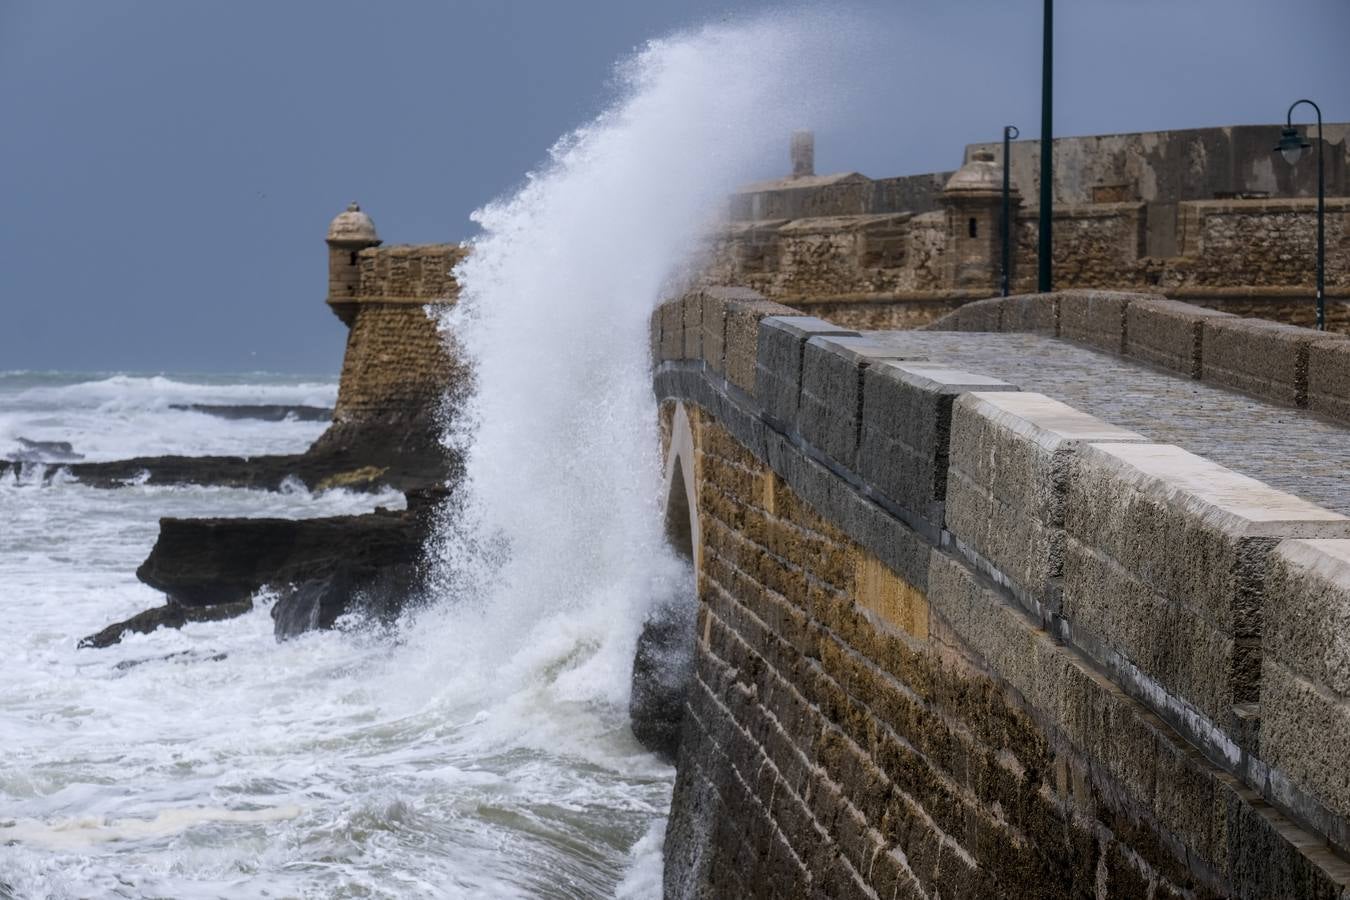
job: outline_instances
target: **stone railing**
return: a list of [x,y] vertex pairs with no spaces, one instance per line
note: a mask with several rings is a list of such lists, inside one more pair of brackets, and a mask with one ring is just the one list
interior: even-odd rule
[[1127,356],[1177,373],[1350,423],[1350,341],[1343,335],[1263,320],[1246,318],[1153,295],[1102,291],[1066,291],[987,300],[970,303],[927,327],[933,330],[1037,333],[1058,337]]
[[[882,896],[1341,897],[1350,883],[1350,766],[1343,751],[1350,724],[1350,519],[1016,385],[949,366],[914,343],[844,330],[737,289],[706,289],[664,305],[652,317],[652,348],[672,485],[679,484],[698,578],[696,674],[689,689],[666,851],[666,896]],[[962,307],[954,325],[1051,333],[1154,357],[1188,376],[1210,372],[1298,402],[1298,372],[1286,333],[1161,303],[1100,295],[1078,304],[1053,295]],[[1234,375],[1241,340],[1263,342],[1261,370]]]

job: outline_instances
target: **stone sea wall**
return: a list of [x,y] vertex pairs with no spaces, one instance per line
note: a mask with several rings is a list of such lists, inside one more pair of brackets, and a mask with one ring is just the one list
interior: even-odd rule
[[[653,315],[654,376],[673,473],[694,487],[687,537],[697,572],[696,674],[688,698],[666,849],[666,896],[1011,897],[1343,897],[1350,882],[1350,802],[1343,751],[1350,715],[1344,622],[1350,618],[1350,519],[1012,384],[888,348],[884,335],[857,334],[738,289],[705,289],[665,305]],[[1087,294],[964,306],[948,324],[985,322],[1153,356],[1183,373],[1312,404],[1311,352],[1339,343],[1320,336],[1300,344],[1289,332],[1150,298]],[[1319,391],[1345,405],[1346,385],[1322,380]]]

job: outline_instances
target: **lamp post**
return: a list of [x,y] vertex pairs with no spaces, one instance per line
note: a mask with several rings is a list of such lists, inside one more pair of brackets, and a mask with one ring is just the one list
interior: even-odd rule
[[1316,287],[1316,326],[1318,330],[1325,330],[1325,308],[1324,285],[1325,251],[1324,229],[1325,201],[1322,126],[1321,111],[1317,104],[1308,99],[1301,99],[1292,104],[1287,112],[1286,127],[1283,131],[1279,143],[1274,149],[1291,165],[1295,164],[1309,146],[1292,124],[1292,112],[1299,105],[1308,104],[1315,110],[1317,122],[1317,208]]
[[1053,170],[1052,121],[1052,14],[1053,0],[1044,0],[1043,21],[1042,115],[1041,120],[1038,273],[1038,291],[1044,293],[1052,291],[1052,224],[1053,220],[1052,199]]
[[1002,193],[1001,219],[1002,239],[1001,274],[1000,278],[1001,294],[1004,298],[1010,295],[1011,242],[1010,203],[1010,141],[1021,134],[1015,125],[1006,125],[1003,130]]

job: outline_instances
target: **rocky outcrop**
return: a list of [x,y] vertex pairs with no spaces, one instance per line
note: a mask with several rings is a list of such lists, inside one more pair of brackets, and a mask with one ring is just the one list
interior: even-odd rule
[[106,628],[80,642],[80,647],[105,647],[117,642],[127,632],[147,633],[159,627],[178,627],[189,621],[216,621],[249,611],[254,597],[266,588],[280,595],[272,611],[279,640],[316,628],[331,628],[343,614],[358,612],[388,621],[420,594],[423,580],[422,548],[445,491],[411,493],[406,511],[378,510],[372,514],[294,520],[273,518],[162,519],[160,537],[136,575],[141,581],[166,594],[167,604]]
[[11,473],[21,477],[29,470],[41,467],[45,479],[62,470],[89,487],[115,488],[133,484],[174,485],[191,484],[274,490],[295,481],[313,491],[334,488],[377,490],[389,487],[407,492],[434,489],[456,479],[459,471],[458,457],[440,444],[439,437],[428,427],[415,432],[393,428],[382,432],[370,427],[332,427],[307,453],[290,455],[238,456],[172,456],[138,457],[117,461],[63,463],[48,453],[35,458],[0,461],[0,477]]
[[82,639],[78,644],[79,648],[101,649],[118,643],[129,633],[147,634],[164,627],[179,628],[191,622],[214,622],[236,617],[250,611],[254,607],[250,598],[239,601],[203,607],[186,607],[172,602],[142,612],[126,620],[110,625],[98,632]]

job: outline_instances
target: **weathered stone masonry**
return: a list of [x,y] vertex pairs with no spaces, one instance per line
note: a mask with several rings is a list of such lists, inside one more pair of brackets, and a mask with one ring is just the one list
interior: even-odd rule
[[366,456],[411,472],[424,472],[428,485],[439,485],[449,464],[440,441],[440,413],[450,393],[469,376],[452,354],[431,310],[455,302],[459,291],[452,269],[467,254],[467,248],[453,243],[383,247],[368,216],[353,203],[329,228],[329,308],[350,327],[332,427],[316,442],[315,451],[349,454],[355,466]]
[[[692,528],[699,592],[697,675],[689,698],[666,848],[667,896],[1010,897],[1342,897],[1350,880],[1347,850],[1350,641],[1350,521],[1169,445],[1160,445],[1052,400],[831,325],[735,290],[713,289],[665,305],[652,317],[657,391],[675,465],[696,485]],[[1023,303],[1012,317],[1046,324],[1047,303]]]

